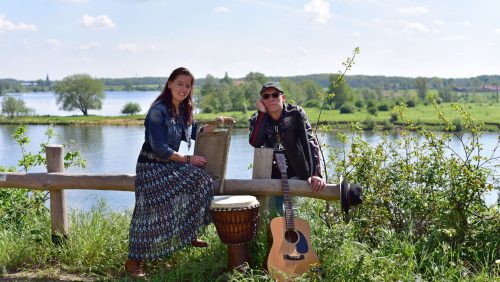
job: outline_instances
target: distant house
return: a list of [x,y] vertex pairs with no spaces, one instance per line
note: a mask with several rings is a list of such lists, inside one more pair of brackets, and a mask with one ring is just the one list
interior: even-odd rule
[[245,80],[241,80],[235,79],[234,81],[233,79],[233,84],[237,86],[241,85],[242,84],[246,83]]
[[24,81],[26,82],[21,82],[21,85],[24,86],[36,86],[38,85],[37,82],[31,81]]
[[458,92],[467,92],[467,88],[463,87],[459,87],[455,86],[452,88],[453,91]]
[[483,85],[482,90],[485,91],[496,91],[496,92],[500,91],[500,86],[498,85]]

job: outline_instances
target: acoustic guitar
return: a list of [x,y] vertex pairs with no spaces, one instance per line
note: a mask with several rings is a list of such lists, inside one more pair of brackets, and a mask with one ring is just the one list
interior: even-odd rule
[[283,194],[284,210],[284,217],[278,217],[271,219],[270,226],[272,245],[267,260],[267,268],[271,276],[279,281],[288,281],[307,272],[311,271],[317,273],[321,271],[321,267],[319,259],[311,245],[310,238],[310,228],[308,223],[303,219],[294,217],[287,175],[286,162],[285,157],[283,153],[275,153],[275,157],[281,174]]

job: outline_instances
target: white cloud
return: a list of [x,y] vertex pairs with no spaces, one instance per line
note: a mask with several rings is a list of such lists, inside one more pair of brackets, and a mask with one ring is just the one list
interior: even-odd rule
[[34,25],[30,24],[26,24],[22,22],[18,24],[13,23],[4,16],[6,15],[0,14],[0,32],[4,31],[14,31],[18,30],[23,31],[36,31],[37,27]]
[[229,13],[230,11],[231,10],[225,7],[221,6],[219,7],[217,7],[213,9],[213,12],[218,13]]
[[113,28],[116,26],[112,20],[111,18],[110,18],[106,15],[100,15],[96,17],[91,16],[86,14],[84,14],[80,20],[80,23],[84,25],[85,27],[96,28],[104,29],[107,28]]
[[407,29],[416,31],[421,32],[428,32],[429,30],[426,26],[421,23],[417,22],[402,22],[404,27]]
[[359,37],[357,38],[361,37],[361,33],[359,32],[354,32],[351,34],[355,37]]
[[303,47],[299,46],[298,49],[298,50],[301,55],[306,55],[304,56],[310,55],[310,54],[309,50],[308,50]]
[[49,45],[54,49],[57,49],[61,47],[62,45],[61,41],[57,39],[47,39],[46,42]]
[[432,22],[435,24],[440,25],[444,24],[444,21],[437,19]]
[[330,8],[330,3],[324,0],[311,0],[311,2],[304,5],[304,11],[312,16],[313,20],[321,24],[326,24],[331,17]]
[[272,49],[264,47],[260,47],[258,48],[259,52],[267,54],[273,54],[273,53]]
[[429,13],[429,11],[427,8],[420,6],[412,6],[414,7],[408,7],[400,8],[396,9],[402,14],[407,15],[420,15]]
[[137,53],[139,50],[138,46],[136,44],[132,43],[128,43],[120,42],[118,45],[118,50],[128,52]]
[[89,42],[91,43],[82,44],[80,45],[80,49],[83,50],[87,50],[95,48],[96,48],[101,44],[98,42]]
[[496,28],[493,32],[497,35],[500,35],[500,28]]
[[378,49],[377,51],[376,49],[376,54],[381,55],[391,55],[395,54],[395,51],[392,49]]
[[158,51],[158,47],[154,44],[151,44],[147,46],[147,50],[149,51],[156,52]]
[[455,35],[451,36],[446,36],[442,39],[446,40],[453,41],[465,40],[467,38],[463,35]]

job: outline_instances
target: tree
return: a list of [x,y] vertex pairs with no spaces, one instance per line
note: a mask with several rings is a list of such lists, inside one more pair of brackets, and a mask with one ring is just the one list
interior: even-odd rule
[[305,101],[306,101],[306,98],[302,89],[299,85],[292,80],[284,78],[280,80],[280,84],[283,89],[286,96],[286,98],[287,102],[300,105]]
[[347,102],[352,101],[352,95],[350,87],[347,84],[343,78],[339,83],[336,83],[339,77],[339,74],[333,74],[329,76],[330,83],[327,94],[328,93],[329,94],[333,93],[335,95],[332,100],[333,101],[329,101],[329,103],[335,103],[335,109],[339,109],[343,104]]
[[128,102],[127,105],[126,103],[122,109],[121,113],[126,114],[133,115],[141,111],[142,110],[139,104],[138,103]]
[[10,117],[26,114],[27,114],[34,111],[33,110],[29,108],[27,108],[23,100],[15,98],[16,97],[8,96],[10,97],[5,97],[3,101],[2,102],[2,107],[1,112],[8,115]]
[[417,90],[418,95],[421,100],[425,100],[425,98],[427,94],[427,82],[425,78],[421,77],[417,77],[415,81],[415,87]]
[[260,83],[261,85],[265,83],[269,80],[264,74],[257,72],[249,72],[245,77],[245,81],[248,82],[256,81]]
[[85,74],[77,74],[66,77],[55,85],[54,89],[56,94],[57,104],[62,104],[60,109],[67,111],[72,111],[76,109],[80,110],[86,117],[89,109],[101,109],[102,105],[102,101],[105,97],[104,92],[104,85],[101,81],[94,79],[89,75]]
[[444,102],[453,102],[452,97],[453,99],[452,93],[452,89],[449,87],[445,87],[438,90],[438,95],[442,100]]
[[200,102],[198,105],[199,108],[206,109],[210,109],[214,111],[219,111],[220,105],[217,95],[218,80],[212,75],[208,74],[205,79],[203,84],[201,85],[200,94]]
[[217,110],[221,112],[225,112],[233,110],[233,107],[230,94],[230,85],[225,82],[223,82],[218,85],[217,90],[217,94],[216,96],[218,100],[219,107]]
[[323,90],[321,86],[316,82],[312,80],[305,80],[300,83],[300,87],[301,87],[305,95],[305,100],[309,101],[310,100],[320,99],[319,94],[324,91]]

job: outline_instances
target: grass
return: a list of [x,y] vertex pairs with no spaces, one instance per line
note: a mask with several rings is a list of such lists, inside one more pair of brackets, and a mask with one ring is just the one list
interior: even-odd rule
[[[46,216],[35,219],[22,228],[0,227],[0,268],[3,272],[0,278],[11,279],[15,277],[24,280],[28,274],[31,278],[44,280],[70,278],[80,281],[89,280],[107,280],[130,281],[123,268],[123,264],[127,256],[128,232],[131,212],[122,213],[110,211],[105,203],[101,203],[88,212],[72,211],[70,218],[70,236],[64,245],[58,247],[52,244],[50,238],[50,219]],[[309,221],[312,231],[312,239],[313,245],[319,256],[323,267],[323,277],[312,279],[303,277],[296,281],[410,281],[434,279],[441,281],[500,281],[500,267],[486,264],[479,268],[472,269],[459,259],[459,253],[448,246],[443,245],[439,250],[421,250],[417,244],[411,242],[403,235],[386,230],[379,230],[375,235],[380,243],[376,246],[371,246],[369,242],[362,242],[357,239],[354,225],[340,221],[329,229],[310,207],[320,205],[320,200],[306,199],[298,210],[298,215]],[[219,240],[214,226],[210,225],[204,232],[202,238],[210,242],[210,246],[204,249],[188,247],[163,260],[147,263],[148,280],[155,281],[273,281],[260,267],[265,256],[267,241],[265,234],[261,232],[257,240],[251,244],[251,262],[245,273],[226,272],[227,254],[227,247]]]
[[[0,116],[0,124],[37,124],[70,125],[142,125],[144,120],[145,115],[99,116],[89,115],[91,116],[23,116],[11,118]],[[340,114],[338,110],[327,110],[322,113],[322,123],[330,124],[338,128],[345,128],[352,122],[362,122],[368,119],[373,119],[380,127],[385,122],[389,121],[391,117],[391,111],[379,112],[375,115],[371,115],[364,109],[350,114]],[[484,122],[486,126],[486,130],[497,131],[500,129],[500,104],[496,103],[469,103],[463,105],[468,112],[479,122]],[[430,105],[420,104],[413,108],[407,108],[404,113],[406,118],[432,129],[441,129],[441,122],[437,117],[434,108]],[[196,115],[194,119],[201,120],[213,120],[218,116],[230,116],[236,119],[237,123],[235,127],[244,128],[248,127],[248,120],[253,112],[244,113],[242,112],[222,112],[220,113],[201,113]],[[446,117],[451,121],[461,116],[451,108],[451,104],[443,102],[440,106]],[[306,108],[310,122],[314,124],[317,120],[319,113],[319,109],[315,108]]]

